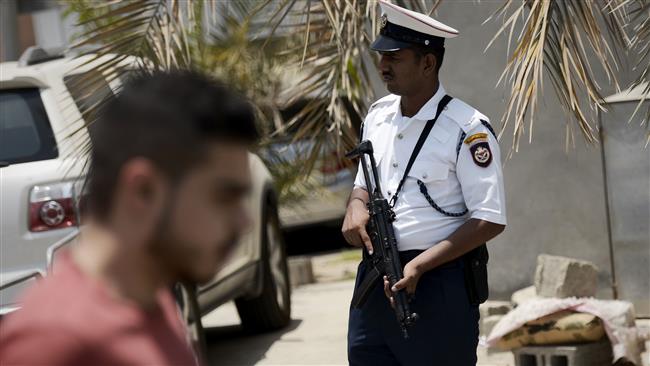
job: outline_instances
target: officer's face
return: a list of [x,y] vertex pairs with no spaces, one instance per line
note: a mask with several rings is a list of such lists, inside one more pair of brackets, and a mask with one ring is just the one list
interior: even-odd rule
[[409,95],[421,89],[425,77],[422,64],[423,58],[417,57],[414,51],[410,49],[401,49],[397,51],[385,52],[380,52],[381,56],[379,65],[382,79],[386,84],[388,91],[394,94],[402,96]]

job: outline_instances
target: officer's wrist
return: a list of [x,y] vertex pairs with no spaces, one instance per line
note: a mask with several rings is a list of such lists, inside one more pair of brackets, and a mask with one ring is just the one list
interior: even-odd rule
[[417,256],[410,262],[414,270],[420,275],[421,275],[431,270],[436,267],[431,263],[432,259],[430,255],[425,254],[426,250],[425,252]]
[[354,201],[359,201],[363,204],[364,208],[367,204],[361,197],[351,197],[348,203],[348,207],[354,203]]
[[418,276],[422,275],[426,270],[424,264],[418,257],[416,257],[410,262],[411,264],[412,269],[415,271]]

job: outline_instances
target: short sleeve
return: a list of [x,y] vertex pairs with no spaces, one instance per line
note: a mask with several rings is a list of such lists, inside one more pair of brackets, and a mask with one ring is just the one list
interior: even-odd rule
[[[352,188],[361,188],[367,191],[365,179],[363,172],[361,164],[362,161],[363,160],[359,159],[356,176],[354,182],[354,187]],[[365,121],[362,125],[361,130],[362,135],[361,140],[364,140],[366,137],[366,130],[368,129],[363,127],[366,125]]]
[[361,165],[361,161],[359,161],[357,172],[354,182],[354,188],[361,188],[367,191],[365,179],[363,173]]
[[479,219],[506,226],[506,203],[500,152],[498,141],[485,124],[479,123],[471,130],[467,132],[460,146],[457,163],[457,176],[461,186],[465,202],[471,218]]

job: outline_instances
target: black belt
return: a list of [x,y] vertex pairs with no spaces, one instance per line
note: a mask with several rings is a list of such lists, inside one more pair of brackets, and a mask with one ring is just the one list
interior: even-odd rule
[[[409,250],[405,251],[400,251],[399,253],[400,261],[403,269],[407,262],[409,262],[419,255],[425,251],[423,250]],[[436,269],[459,268],[462,266],[462,261],[458,258],[438,266],[431,271],[435,271]]]

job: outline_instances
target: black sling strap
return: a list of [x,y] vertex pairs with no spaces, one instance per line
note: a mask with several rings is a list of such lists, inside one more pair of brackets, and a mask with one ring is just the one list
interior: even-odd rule
[[435,117],[427,122],[417,142],[411,155],[405,170],[402,178],[398,185],[397,189],[390,201],[390,206],[394,207],[397,200],[398,196],[414,162],[428,136],[430,132],[434,126],[439,116],[448,103],[453,99],[450,95],[445,95],[438,104],[437,111]]

